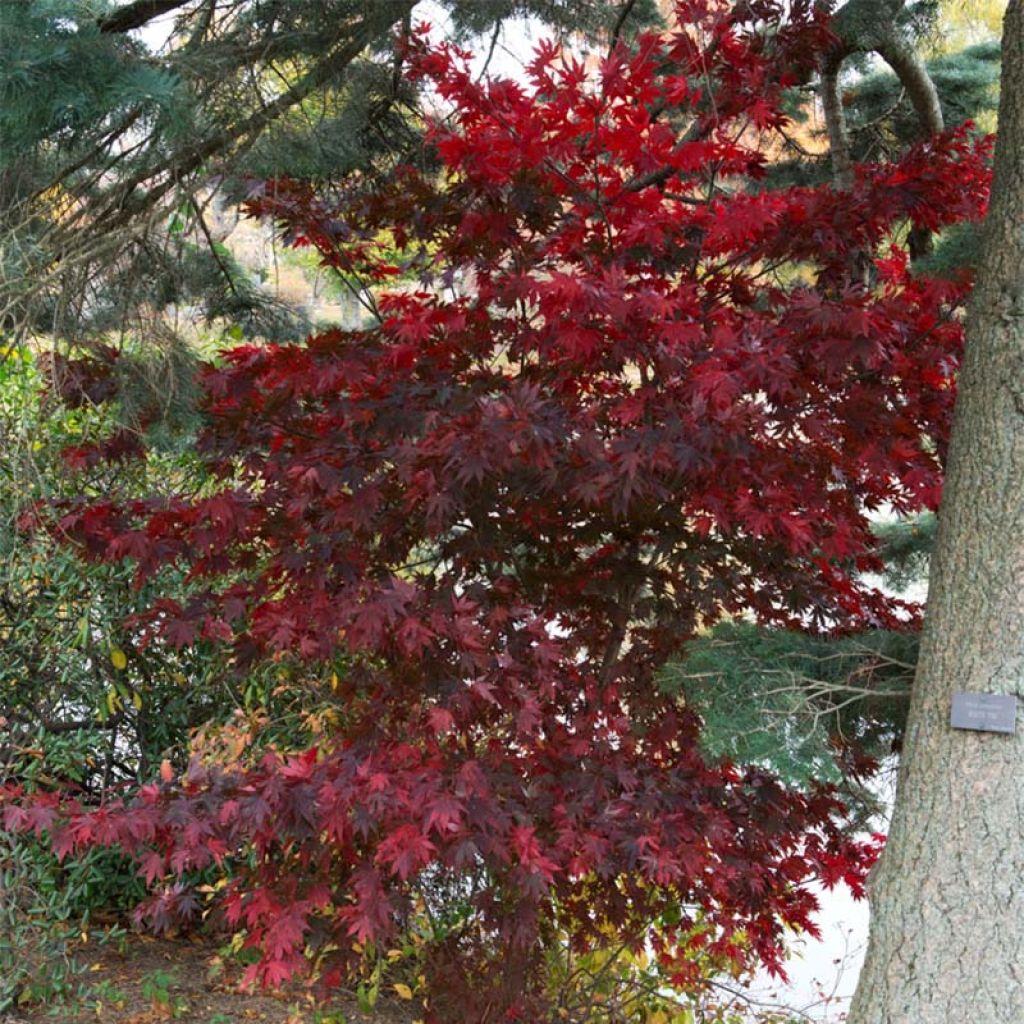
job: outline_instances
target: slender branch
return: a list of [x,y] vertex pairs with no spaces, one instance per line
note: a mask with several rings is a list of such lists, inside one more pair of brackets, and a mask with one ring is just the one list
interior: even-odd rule
[[[637,192],[652,186],[659,186],[677,173],[676,168],[671,165],[667,165],[636,177],[625,183],[623,190],[627,192]],[[708,118],[701,118],[694,122],[680,141],[677,149],[701,140],[709,134],[714,122]]]
[[494,55],[502,27],[502,23],[500,19],[495,22],[487,55],[483,64],[475,80],[480,82],[485,76]]
[[189,201],[195,214],[201,230],[206,240],[211,254],[232,294],[238,297],[238,290],[234,280],[228,268],[223,261],[203,215],[203,211],[193,196]]
[[136,1],[116,10],[98,21],[100,33],[124,33],[141,27],[157,17],[186,5],[190,0],[136,0]]
[[[315,90],[326,84],[342,69],[348,66],[365,48],[371,39],[370,23],[365,19],[355,25],[348,41],[331,52],[292,87],[261,109],[193,146],[174,154],[155,166],[144,168],[118,186],[97,209],[84,208],[77,219],[103,223],[107,230],[151,208],[177,184],[200,168],[210,158],[240,141],[243,149],[248,149],[262,130],[277,118],[301,102]],[[405,16],[412,10],[417,0],[403,0],[396,10],[396,16]],[[140,187],[162,175],[167,175],[162,182],[139,194]]]
[[207,0],[200,19],[183,48],[187,52],[193,52],[202,44],[213,22],[217,0]]
[[612,30],[610,42],[608,51],[609,55],[613,52],[619,41],[622,31],[627,20],[636,4],[636,0],[626,0],[619,12]]

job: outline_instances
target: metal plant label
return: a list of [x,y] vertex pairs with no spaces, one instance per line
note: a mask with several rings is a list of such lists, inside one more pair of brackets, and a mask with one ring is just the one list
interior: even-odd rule
[[1017,698],[1011,694],[999,694],[958,692],[953,695],[950,724],[953,728],[1004,733],[1015,733]]

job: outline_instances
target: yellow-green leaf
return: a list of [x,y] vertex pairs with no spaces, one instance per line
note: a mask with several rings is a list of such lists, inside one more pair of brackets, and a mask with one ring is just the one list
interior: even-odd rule
[[413,999],[413,993],[410,987],[403,983],[395,983],[393,987],[396,992],[402,999],[409,1000]]
[[123,650],[116,646],[112,646],[110,650],[110,659],[115,669],[119,671],[124,670],[127,666],[127,656]]

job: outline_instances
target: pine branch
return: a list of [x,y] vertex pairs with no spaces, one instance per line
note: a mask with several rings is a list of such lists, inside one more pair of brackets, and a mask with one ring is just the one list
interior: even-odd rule
[[[357,25],[349,41],[329,54],[293,86],[264,107],[239,122],[223,129],[199,143],[173,154],[157,165],[144,168],[118,185],[105,199],[99,208],[82,208],[76,220],[104,224],[105,229],[118,226],[152,208],[174,187],[201,167],[207,160],[240,142],[242,151],[249,148],[263,129],[326,83],[360,54],[368,43],[371,35],[368,22],[364,20]],[[163,181],[140,194],[137,189],[165,174]],[[402,7],[408,11],[414,6],[416,0],[406,0]]]
[[137,1],[116,10],[111,14],[99,20],[98,25],[101,33],[123,33],[142,27],[155,18],[186,5],[189,0],[135,0]]

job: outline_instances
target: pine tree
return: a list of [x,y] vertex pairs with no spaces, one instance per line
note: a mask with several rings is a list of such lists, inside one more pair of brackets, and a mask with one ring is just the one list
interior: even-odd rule
[[[414,157],[421,144],[416,96],[403,72],[402,48],[421,9],[416,0],[272,0],[138,0],[124,4],[71,0],[42,4],[13,0],[0,7],[0,236],[3,240],[0,326],[73,337],[111,327],[92,315],[97,304],[124,316],[149,298],[124,285],[154,274],[186,281],[195,268],[176,269],[192,255],[162,230],[175,209],[190,226],[194,247],[211,248],[205,205],[213,189],[235,201],[244,195],[246,178],[288,175],[327,181]],[[652,14],[650,3],[629,3],[623,12],[592,0],[503,0],[497,3],[450,0],[444,5],[455,34],[495,30],[509,17],[530,13],[563,30],[599,33],[621,12],[630,27]],[[159,20],[172,19],[168,41],[157,53],[148,49],[136,34]],[[210,260],[222,295],[237,297],[240,282]]]

